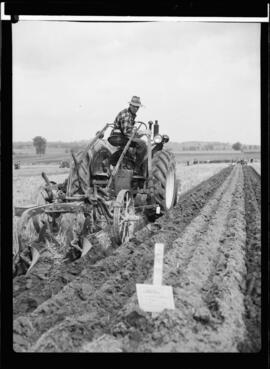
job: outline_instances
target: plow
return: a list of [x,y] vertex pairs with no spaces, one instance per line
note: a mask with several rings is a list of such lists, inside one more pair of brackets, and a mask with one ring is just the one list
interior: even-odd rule
[[[163,146],[170,140],[168,136],[159,134],[159,125],[150,121],[148,124],[136,121],[132,135],[128,138],[117,133],[104,140],[105,131],[115,126],[109,122],[96,135],[85,148],[75,153],[71,151],[71,160],[68,178],[62,183],[56,183],[50,180],[44,171],[41,174],[45,184],[39,188],[36,204],[23,207],[15,207],[15,215],[18,219],[18,226],[14,231],[13,238],[16,246],[13,252],[13,276],[30,273],[40,258],[44,250],[65,253],[65,260],[74,260],[86,256],[93,247],[116,247],[130,240],[142,224],[153,221],[174,206],[177,200],[178,182],[176,178],[175,159],[172,153]],[[136,146],[132,138],[145,136],[148,150],[141,166],[137,166]]]

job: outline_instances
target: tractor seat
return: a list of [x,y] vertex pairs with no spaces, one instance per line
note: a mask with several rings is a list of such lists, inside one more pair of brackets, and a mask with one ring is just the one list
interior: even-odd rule
[[[127,144],[128,140],[128,138],[120,133],[114,133],[108,138],[108,142],[113,146],[119,147],[123,147]],[[130,147],[135,147],[136,145],[136,143],[135,142],[131,142]]]

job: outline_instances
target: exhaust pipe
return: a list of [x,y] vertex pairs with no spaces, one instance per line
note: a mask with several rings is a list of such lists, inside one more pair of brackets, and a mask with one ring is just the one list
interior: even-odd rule
[[154,129],[154,137],[159,134],[159,125],[157,120],[155,120]]

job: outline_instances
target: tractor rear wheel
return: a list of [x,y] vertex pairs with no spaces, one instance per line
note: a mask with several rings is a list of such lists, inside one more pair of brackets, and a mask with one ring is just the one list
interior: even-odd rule
[[92,184],[93,175],[97,172],[105,174],[109,171],[109,162],[113,151],[108,145],[105,140],[98,140],[95,145],[95,146],[89,149],[87,153],[83,150],[80,151],[74,154],[75,158],[78,163],[78,166],[75,165],[74,160],[70,162],[70,169],[67,186],[67,196],[73,196],[77,194],[84,194]]
[[156,200],[160,206],[162,213],[170,209],[175,205],[177,201],[177,197],[178,187],[179,181],[176,180],[176,167],[174,155],[170,152],[166,150],[163,150],[156,153],[153,158],[152,167],[152,171],[154,179],[155,194]]

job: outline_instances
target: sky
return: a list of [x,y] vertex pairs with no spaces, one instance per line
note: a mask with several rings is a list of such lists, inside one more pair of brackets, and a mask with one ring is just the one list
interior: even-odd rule
[[128,107],[128,103],[133,95],[139,96],[144,106],[139,109],[136,119],[145,122],[158,120],[160,127],[160,133],[168,134],[172,142],[197,141],[215,141],[232,143],[239,141],[244,144],[260,145],[260,23],[158,22],[136,23],[108,23],[21,21],[13,25],[13,141],[30,141],[37,135],[43,136],[49,141],[67,141],[88,140],[107,123],[113,122],[119,111]]

